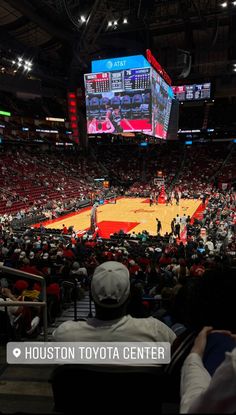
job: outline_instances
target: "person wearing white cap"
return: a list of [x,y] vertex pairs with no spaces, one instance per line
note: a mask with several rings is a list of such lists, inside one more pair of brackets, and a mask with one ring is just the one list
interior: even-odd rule
[[36,254],[32,251],[30,251],[29,255],[29,259],[32,260],[34,259],[35,255]]
[[168,342],[172,344],[176,337],[173,331],[167,326],[158,320],[152,317],[139,319],[126,315],[126,308],[130,294],[130,277],[128,268],[121,263],[114,261],[108,261],[96,267],[91,284],[91,293],[95,304],[96,314],[96,318],[91,318],[86,321],[81,321],[77,322],[69,321],[62,323],[53,333],[53,341],[96,341],[129,342],[133,341]]
[[26,252],[25,251],[21,251],[20,256],[19,254],[19,259],[22,260],[26,257]]

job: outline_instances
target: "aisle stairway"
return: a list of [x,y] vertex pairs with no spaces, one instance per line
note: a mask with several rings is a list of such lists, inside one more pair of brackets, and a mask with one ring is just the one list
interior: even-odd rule
[[[52,334],[53,330],[61,324],[66,321],[70,320],[74,320],[75,314],[75,310],[74,305],[75,304],[71,303],[68,308],[64,310],[61,316],[56,319],[56,321],[52,326],[48,328],[48,337],[49,341],[52,341]],[[86,320],[89,315],[90,311],[89,296],[88,292],[86,292],[85,297],[77,302],[77,320]],[[93,302],[91,305],[91,310],[94,317],[95,314],[95,310]],[[38,340],[42,342],[42,337],[43,333],[41,333],[41,335]]]
[[[18,412],[27,413],[46,413],[52,413],[53,409],[53,399],[51,387],[48,381],[51,373],[55,366],[56,365],[8,365],[6,362],[6,355],[5,346],[0,346],[0,391],[1,413],[14,413]],[[74,305],[72,302],[69,306],[56,321],[54,325],[48,329],[49,341],[52,341],[52,333],[55,328],[65,321],[70,320],[74,320]],[[88,293],[86,293],[84,299],[77,302],[77,317],[80,319],[85,319],[88,317],[90,310]],[[42,333],[35,341],[43,341]],[[92,313],[95,314],[94,306],[92,303]]]

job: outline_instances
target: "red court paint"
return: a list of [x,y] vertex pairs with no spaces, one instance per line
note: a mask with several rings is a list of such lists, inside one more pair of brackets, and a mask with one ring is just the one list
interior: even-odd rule
[[[205,204],[203,204],[201,203],[193,214],[191,218],[191,224],[193,224],[195,218],[199,220],[201,220],[203,217],[203,213],[206,207],[207,207],[208,202],[207,200]],[[188,242],[187,241],[187,229],[185,226],[184,228],[181,232],[180,236],[180,240],[178,241],[182,241],[184,243]]]
[[99,231],[98,232],[99,236],[103,237],[104,238],[110,238],[110,234],[123,230],[125,234],[126,233],[127,233],[134,228],[140,224],[139,222],[132,222],[114,221],[102,221],[98,223],[98,227]]
[[191,218],[191,224],[193,224],[195,218],[199,220],[202,220],[203,216],[203,213],[206,208],[208,204],[208,202],[207,200],[205,204],[203,204],[201,203],[194,213]]

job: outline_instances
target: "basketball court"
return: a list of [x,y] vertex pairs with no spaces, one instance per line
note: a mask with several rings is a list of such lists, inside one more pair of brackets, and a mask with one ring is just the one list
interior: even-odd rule
[[[99,235],[108,239],[111,233],[118,232],[122,229],[125,233],[140,232],[144,230],[148,231],[152,235],[157,235],[156,217],[162,222],[162,235],[166,232],[170,232],[171,228],[170,225],[172,220],[176,215],[183,216],[183,214],[190,215],[191,218],[203,209],[201,209],[202,204],[200,200],[180,200],[179,207],[175,204],[167,206],[161,204],[149,206],[149,199],[141,198],[119,198],[116,203],[106,203],[97,207],[97,218],[99,231]],[[63,224],[67,227],[74,226],[74,230],[78,233],[89,229],[90,225],[90,217],[91,207],[83,209],[81,212],[71,214],[61,218],[45,222],[45,227],[50,228],[62,229]]]

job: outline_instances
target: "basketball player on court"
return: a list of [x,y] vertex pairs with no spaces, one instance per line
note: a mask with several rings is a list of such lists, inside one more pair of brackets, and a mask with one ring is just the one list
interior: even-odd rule
[[91,224],[90,229],[91,227],[91,232],[94,233],[97,227],[97,211],[98,203],[96,202],[93,206],[91,211],[90,218]]

